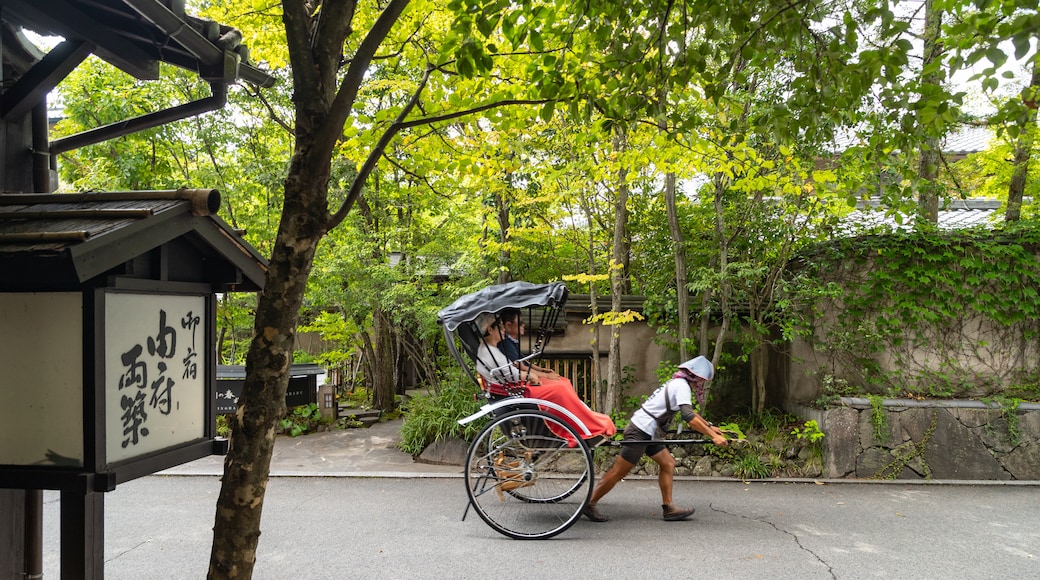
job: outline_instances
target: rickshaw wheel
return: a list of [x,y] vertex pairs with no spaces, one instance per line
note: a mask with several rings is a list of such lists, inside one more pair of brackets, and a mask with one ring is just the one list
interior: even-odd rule
[[465,465],[465,476],[470,503],[485,522],[498,532],[515,539],[546,539],[563,532],[578,520],[591,495],[592,487],[592,459],[588,447],[569,424],[546,412],[538,410],[518,410],[496,417],[483,429],[470,446]]

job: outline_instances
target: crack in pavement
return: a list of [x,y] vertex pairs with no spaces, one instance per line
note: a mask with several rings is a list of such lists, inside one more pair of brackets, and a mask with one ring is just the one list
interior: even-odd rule
[[733,513],[720,509],[709,503],[709,509],[715,512],[733,517],[754,521],[755,522],[767,524],[775,530],[792,538],[799,549],[809,554],[824,566],[832,579],[837,580],[837,576],[832,566],[815,552],[811,549],[802,544],[798,535],[788,530],[782,528],[773,522],[768,520],[751,517],[746,515]]
[[106,564],[114,561],[126,555],[151,542],[151,538],[143,541],[128,549],[123,551],[109,559],[105,560]]

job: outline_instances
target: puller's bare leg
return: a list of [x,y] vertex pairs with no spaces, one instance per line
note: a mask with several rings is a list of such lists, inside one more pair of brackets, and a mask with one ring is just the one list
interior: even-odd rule
[[667,448],[650,457],[657,463],[659,467],[658,481],[662,499],[662,505],[671,505],[673,500],[673,492],[675,461],[673,456]]
[[593,491],[589,503],[590,505],[594,505],[631,471],[634,465],[618,455],[615,462],[612,466],[600,479]]
[[619,456],[611,468],[602,477],[593,490],[589,503],[583,508],[582,513],[585,517],[594,522],[605,522],[610,519],[598,511],[596,502],[609,492],[612,488],[628,474],[634,465]]
[[685,519],[694,513],[694,509],[675,506],[672,502],[672,495],[674,479],[675,460],[669,450],[665,449],[650,457],[659,465],[659,473],[658,480],[662,498],[662,510],[663,518],[667,521],[677,521]]

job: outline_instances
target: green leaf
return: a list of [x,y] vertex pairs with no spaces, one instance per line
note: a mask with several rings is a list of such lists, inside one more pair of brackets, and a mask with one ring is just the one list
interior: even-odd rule
[[536,51],[540,52],[544,50],[544,41],[540,32],[536,29],[532,29],[529,34],[530,43],[532,48]]
[[556,101],[549,101],[542,106],[539,115],[542,120],[547,123],[551,121],[552,119],[555,108]]
[[[486,37],[491,35],[497,22],[497,17],[493,20],[488,18],[486,14],[479,14],[476,21],[478,31]],[[505,28],[505,22],[502,27]]]
[[474,61],[470,55],[466,54],[467,55],[459,55],[456,62],[456,69],[460,76],[464,78],[473,78],[475,71]]
[[1026,35],[1017,35],[1011,38],[1015,49],[1015,58],[1020,61],[1024,59],[1031,49],[1030,37]]
[[986,58],[992,63],[995,68],[999,68],[1004,65],[1007,60],[1007,54],[1000,47],[992,47],[986,51]]

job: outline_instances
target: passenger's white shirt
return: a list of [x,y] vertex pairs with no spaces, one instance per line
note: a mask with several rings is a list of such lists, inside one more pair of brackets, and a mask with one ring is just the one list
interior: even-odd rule
[[[658,427],[657,418],[667,414],[670,421],[681,405],[692,405],[692,393],[688,382],[680,378],[672,378],[653,392],[640,408],[635,411],[631,418],[631,423],[652,437],[656,434]],[[667,402],[664,395],[667,390]]]
[[481,341],[478,347],[476,364],[478,373],[491,382],[497,384],[515,383],[521,381],[521,371],[512,365],[504,353],[496,347]]

